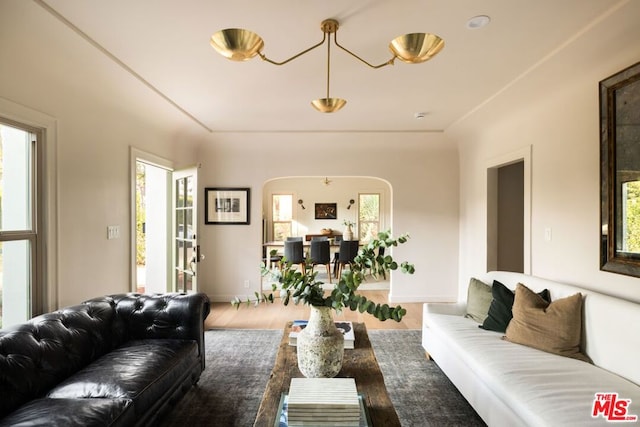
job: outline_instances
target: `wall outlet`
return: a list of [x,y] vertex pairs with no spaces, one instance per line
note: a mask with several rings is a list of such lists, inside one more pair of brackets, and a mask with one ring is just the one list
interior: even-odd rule
[[247,289],[250,287],[250,280],[245,280],[244,283],[244,288]]

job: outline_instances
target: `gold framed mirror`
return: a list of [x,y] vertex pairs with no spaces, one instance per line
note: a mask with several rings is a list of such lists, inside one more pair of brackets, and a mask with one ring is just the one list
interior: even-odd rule
[[599,85],[600,93],[600,110],[601,206],[601,223],[600,266],[601,270],[633,276],[640,277],[640,62],[601,81]]

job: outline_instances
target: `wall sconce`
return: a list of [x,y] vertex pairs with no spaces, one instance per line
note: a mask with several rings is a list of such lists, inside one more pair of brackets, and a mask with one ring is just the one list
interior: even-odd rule
[[350,199],[349,201],[349,205],[347,207],[348,211],[351,207],[355,202],[355,200],[354,199]]
[[298,199],[298,203],[304,211],[304,209],[306,209],[304,205],[302,204],[304,203],[302,199]]

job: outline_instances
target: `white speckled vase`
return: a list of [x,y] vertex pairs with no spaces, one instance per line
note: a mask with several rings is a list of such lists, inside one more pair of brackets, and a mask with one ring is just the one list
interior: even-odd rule
[[354,240],[353,239],[353,230],[351,225],[347,225],[343,233],[343,240],[348,241]]
[[308,378],[331,378],[336,376],[341,369],[344,352],[344,336],[336,327],[332,316],[330,307],[319,307],[311,306],[310,318],[306,327],[297,336],[297,350],[298,366],[302,374]]

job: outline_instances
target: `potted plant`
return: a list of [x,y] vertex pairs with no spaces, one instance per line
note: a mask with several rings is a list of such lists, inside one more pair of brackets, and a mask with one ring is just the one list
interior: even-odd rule
[[322,376],[327,377],[336,376],[340,369],[343,353],[343,337],[341,332],[336,329],[331,315],[332,311],[340,312],[345,309],[368,313],[383,321],[390,320],[401,321],[407,310],[399,306],[392,307],[387,304],[376,303],[357,293],[359,287],[368,275],[385,277],[389,271],[400,269],[404,273],[413,274],[415,270],[414,266],[406,261],[398,264],[390,254],[380,255],[380,248],[391,248],[407,242],[410,236],[406,233],[394,239],[389,231],[379,232],[377,238],[362,246],[350,267],[340,278],[330,291],[324,288],[324,282],[317,279],[317,272],[308,267],[303,273],[284,258],[282,270],[274,272],[263,263],[261,269],[263,276],[271,275],[273,280],[272,292],[267,294],[256,292],[255,299],[242,300],[236,297],[231,303],[238,308],[243,303],[249,304],[272,303],[278,298],[287,306],[292,300],[294,304],[302,303],[311,306],[310,318],[307,326],[299,335],[297,340],[299,368],[306,377]]

